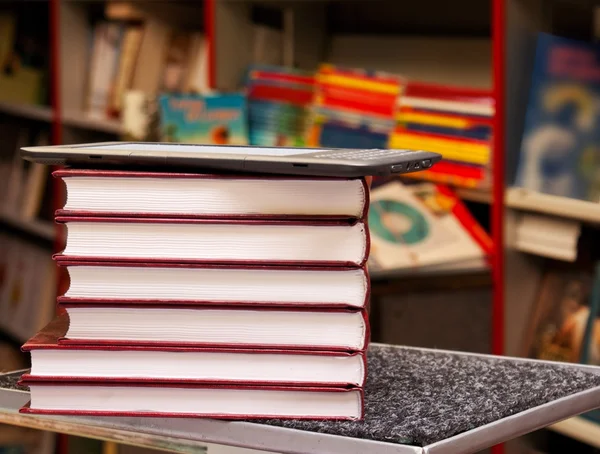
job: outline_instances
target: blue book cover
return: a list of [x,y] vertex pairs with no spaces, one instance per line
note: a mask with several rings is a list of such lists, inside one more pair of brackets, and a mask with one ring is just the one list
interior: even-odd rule
[[527,113],[516,184],[521,187],[542,193],[596,202],[600,202],[600,45],[577,41],[541,33],[538,38]]
[[205,95],[191,94],[176,94],[160,96],[160,117],[162,140],[166,142],[213,144],[248,145],[246,97],[242,94],[236,93],[232,94]]

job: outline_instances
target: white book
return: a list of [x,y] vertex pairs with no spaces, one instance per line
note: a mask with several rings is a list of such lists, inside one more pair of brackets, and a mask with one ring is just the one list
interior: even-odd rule
[[368,255],[367,226],[362,222],[321,222],[317,223],[276,221],[231,221],[180,219],[65,217],[57,217],[57,221],[65,223],[68,232],[66,246],[62,255],[76,258],[145,260],[152,261],[180,261],[214,263],[258,263],[304,265],[329,265],[362,266]]
[[94,305],[70,304],[65,306],[70,322],[65,338],[75,343],[113,342],[117,344],[135,343],[142,344],[175,345],[181,344],[214,347],[235,347],[286,348],[350,351],[363,350],[366,346],[368,334],[368,323],[365,311],[286,309],[264,308],[251,310],[246,308],[160,307],[113,305]]
[[243,387],[185,386],[169,387],[162,384],[125,385],[113,384],[98,385],[72,384],[61,384],[30,381],[26,383],[30,390],[30,407],[25,411],[32,413],[74,414],[81,413],[103,415],[198,416],[231,419],[264,418],[339,419],[361,419],[363,412],[362,390],[357,389],[335,388],[265,387]]
[[265,267],[250,266],[246,267],[193,265],[174,264],[170,266],[164,264],[144,265],[103,262],[97,263],[60,261],[68,270],[70,285],[64,296],[58,299],[62,302],[139,302],[165,304],[214,305],[231,304],[251,306],[280,306],[362,308],[366,306],[369,290],[369,280],[365,268],[318,268],[269,266]]
[[182,216],[286,216],[359,218],[363,216],[368,202],[368,189],[363,179],[245,176],[233,176],[198,174],[74,170],[64,170],[53,173],[64,180],[68,196],[62,213],[132,214]]
[[364,386],[366,374],[365,354],[361,353],[297,350],[214,348],[179,346],[166,347],[154,346],[76,345],[60,342],[67,332],[69,321],[65,314],[56,318],[23,346],[23,350],[31,352],[31,373],[22,379],[32,378],[77,381],[84,379],[90,381],[119,380],[125,382],[133,382],[143,380],[158,380],[174,382],[260,385],[345,386]]

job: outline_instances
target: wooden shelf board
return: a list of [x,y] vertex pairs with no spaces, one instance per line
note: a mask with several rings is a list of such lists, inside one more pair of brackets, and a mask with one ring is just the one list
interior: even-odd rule
[[514,209],[578,220],[589,223],[600,224],[600,203],[596,203],[563,197],[544,194],[539,193],[520,188],[509,188],[506,194],[506,206]]
[[492,200],[492,196],[491,191],[487,190],[483,190],[463,188],[455,188],[455,191],[458,197],[463,200],[468,201],[487,204],[491,204]]
[[20,104],[0,101],[0,112],[19,117],[48,122],[52,121],[52,110],[49,106]]
[[63,124],[67,126],[118,135],[120,135],[123,131],[122,125],[120,121],[111,119],[101,119],[90,117],[84,112],[65,112],[63,115]]
[[0,213],[0,221],[3,223],[21,231],[49,241],[54,241],[56,236],[54,223],[47,221],[22,219],[13,214],[5,213]]
[[[117,135],[122,133],[123,129],[121,124],[118,120],[106,119],[98,119],[89,117],[85,112],[74,112],[64,112],[62,120],[63,125],[81,129],[85,129],[113,134]],[[0,113],[5,113],[13,116],[48,122],[51,122],[53,118],[53,113],[51,108],[47,106],[18,104],[0,101]]]
[[572,417],[574,418],[567,419],[548,427],[549,429],[567,436],[597,448],[600,448],[600,424],[598,424],[580,417]]

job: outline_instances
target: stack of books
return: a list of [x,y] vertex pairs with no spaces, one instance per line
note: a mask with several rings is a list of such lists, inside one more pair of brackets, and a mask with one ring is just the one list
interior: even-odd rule
[[231,419],[277,417],[284,418],[361,419],[365,376],[365,350],[370,336],[366,308],[370,285],[365,266],[369,252],[369,235],[366,223],[368,188],[364,179],[301,178],[278,176],[209,175],[128,171],[62,170],[53,174],[66,182],[67,202],[55,219],[68,229],[66,249],[54,258],[69,271],[70,287],[58,301],[65,312],[23,347],[32,354],[32,371],[22,379],[31,389],[31,405],[22,411],[45,414],[75,414],[218,417]]
[[494,103],[491,91],[444,86],[414,82],[408,82],[398,100],[397,110],[395,114],[396,126],[390,137],[389,148],[421,149],[441,153],[445,159],[433,168],[425,170],[411,177],[463,187],[484,189],[490,186],[490,169],[492,146]]
[[248,102],[249,141],[251,145],[264,146],[305,146],[305,140],[314,86],[314,76],[309,73],[282,67],[270,66],[253,66],[248,72],[246,83]]
[[389,136],[393,129],[396,100],[402,89],[402,82],[399,77],[385,73],[354,69],[344,69],[323,63],[317,72],[313,113],[309,135],[309,145],[338,148],[387,148]]

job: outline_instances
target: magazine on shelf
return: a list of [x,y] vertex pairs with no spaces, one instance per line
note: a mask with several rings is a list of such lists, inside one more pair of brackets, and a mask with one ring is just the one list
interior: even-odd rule
[[[592,266],[578,264],[569,266],[554,264],[544,273],[531,319],[530,328],[524,345],[525,349],[524,354],[535,359],[600,365],[600,262]],[[581,416],[600,423],[600,411],[592,411]]]
[[247,131],[246,99],[243,94],[234,93],[215,95],[180,94],[164,95],[159,98],[162,140],[168,142],[183,142],[190,143],[246,145],[248,136]]
[[547,34],[539,34],[534,69],[516,182],[517,186],[541,193],[596,202],[600,202],[600,130],[598,126],[600,119],[600,45],[567,39]]
[[405,185],[398,181],[393,181],[374,190],[371,196],[372,201],[368,217],[371,236],[371,255],[369,261],[370,266],[379,271],[385,271],[394,269],[436,267],[445,265],[451,268],[461,266],[464,262],[477,263],[482,267],[486,267],[488,254],[491,250],[491,239],[450,189],[444,186],[427,183]]

